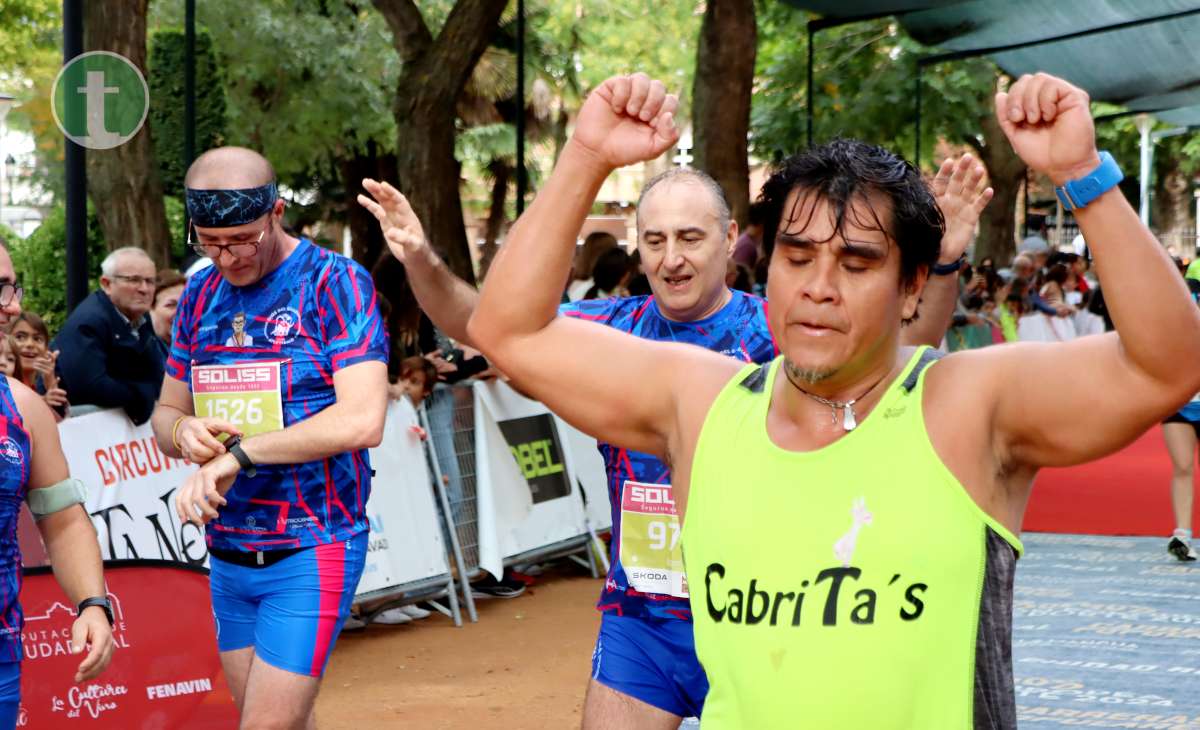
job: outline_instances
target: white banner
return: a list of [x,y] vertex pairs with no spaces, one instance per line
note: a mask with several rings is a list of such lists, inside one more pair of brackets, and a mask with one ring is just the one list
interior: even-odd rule
[[97,528],[103,559],[161,559],[206,566],[208,554],[202,531],[191,523],[180,523],[174,508],[174,493],[196,467],[178,459],[166,458],[159,450],[149,425],[134,426],[121,410],[107,410],[65,420],[59,426],[62,443],[72,476],[81,479],[88,488],[87,509]]
[[[134,426],[120,410],[107,410],[65,420],[58,427],[72,476],[82,479],[88,490],[87,509],[96,527],[103,559],[160,559],[207,566],[208,554],[202,531],[191,523],[180,524],[174,508],[174,493],[196,466],[161,455],[149,425]],[[366,511],[372,524],[366,565],[358,593],[378,590],[447,573],[448,563],[421,442],[411,429],[418,421],[410,403],[405,400],[390,405],[382,444],[369,452],[376,473]]]
[[359,595],[449,573],[447,557],[422,442],[412,429],[419,424],[416,413],[408,399],[404,398],[389,405],[383,441],[379,447],[370,450],[370,462],[376,473],[367,507],[371,527],[366,564],[356,592]]
[[[503,383],[491,381],[475,383],[475,443],[479,554],[481,567],[496,577],[502,576],[504,558],[582,535],[587,532],[582,501],[578,492],[572,442],[563,436],[567,425],[539,402],[525,398]],[[603,478],[602,463],[598,474]]]

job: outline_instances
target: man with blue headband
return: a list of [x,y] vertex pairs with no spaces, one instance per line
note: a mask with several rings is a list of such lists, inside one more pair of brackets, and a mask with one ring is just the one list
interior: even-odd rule
[[222,663],[245,727],[311,728],[313,704],[330,652],[347,616],[364,564],[368,530],[366,511],[372,474],[366,449],[380,443],[385,419],[387,340],[370,275],[354,261],[287,234],[280,226],[285,203],[278,197],[273,169],[264,157],[248,149],[226,147],[208,151],[193,163],[185,180],[190,245],[214,264],[192,276],[179,304],[161,396],[151,422],[163,453],[202,465],[177,492],[176,507],[180,520],[207,526],[213,608]]

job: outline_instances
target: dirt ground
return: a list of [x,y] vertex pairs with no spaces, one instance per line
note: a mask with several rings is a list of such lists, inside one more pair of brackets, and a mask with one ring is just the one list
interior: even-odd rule
[[551,569],[518,599],[477,601],[479,623],[466,622],[461,629],[441,614],[400,626],[370,626],[363,631],[343,633],[336,646],[315,708],[320,730],[373,730],[377,728],[468,728],[559,729],[578,728],[600,614],[594,608],[602,581],[581,575],[581,570],[568,564]]

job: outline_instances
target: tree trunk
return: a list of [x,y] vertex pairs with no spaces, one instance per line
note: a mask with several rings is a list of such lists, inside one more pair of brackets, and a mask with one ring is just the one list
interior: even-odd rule
[[991,257],[998,267],[1007,267],[1016,252],[1016,230],[1015,213],[1025,174],[1025,165],[1013,151],[1006,137],[993,116],[987,115],[980,120],[983,139],[982,145],[973,139],[967,140],[974,148],[987,169],[990,184],[994,191],[994,197],[981,216],[980,232],[975,249],[975,262]]
[[420,143],[399,144],[397,159],[399,188],[408,199],[421,221],[428,239],[454,273],[470,283],[476,282],[465,231],[460,193],[460,165],[454,155],[454,106],[438,110],[432,107],[446,105],[416,98],[410,105],[412,110],[404,115],[397,114],[397,126],[400,140],[420,140]]
[[486,224],[485,235],[479,265],[479,280],[485,279],[489,266],[498,249],[497,242],[506,219],[506,202],[508,185],[515,171],[512,166],[502,159],[492,160],[488,168],[493,177],[493,181],[489,214]]
[[378,155],[374,142],[369,142],[366,153],[340,160],[338,165],[345,191],[346,220],[351,232],[351,252],[354,259],[369,270],[374,266],[380,256],[388,253],[379,224],[371,213],[357,203],[357,195],[362,192],[361,182],[364,177],[396,184],[397,176],[395,155]]
[[[172,233],[166,219],[161,181],[148,122],[128,143],[106,150],[87,150],[87,172],[89,192],[109,249],[132,246],[144,249],[159,267],[170,266]],[[148,0],[124,0],[120,2],[84,2],[85,49],[110,51],[124,56],[145,73],[147,53],[146,38],[146,16]]]
[[745,225],[749,202],[749,174],[747,154],[747,139],[757,43],[757,29],[754,0],[708,0],[699,39],[693,90],[693,121],[695,133],[695,165],[709,174],[721,184],[729,199],[734,219],[741,225]]
[[1193,257],[1194,238],[1186,235],[1190,224],[1190,205],[1193,199],[1189,194],[1189,181],[1182,171],[1179,162],[1179,157],[1162,155],[1161,163],[1157,167],[1151,220],[1153,229],[1164,246],[1174,247],[1175,253],[1189,259]]
[[410,200],[432,245],[443,255],[452,271],[472,284],[475,278],[464,226],[459,186],[459,163],[454,155],[456,104],[464,86],[487,45],[508,0],[457,0],[436,39],[432,37],[413,0],[373,0],[393,32],[394,45],[404,64],[393,109],[398,132],[397,157],[399,188]]

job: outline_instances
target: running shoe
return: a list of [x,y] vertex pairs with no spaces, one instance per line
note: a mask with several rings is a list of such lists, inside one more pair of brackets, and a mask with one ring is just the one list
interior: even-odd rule
[[489,577],[472,584],[472,595],[475,600],[496,598],[509,599],[519,597],[526,589],[526,584],[521,581],[507,578],[501,582]]
[[415,605],[408,605],[398,609],[413,619],[422,619],[427,618],[431,615],[430,611],[421,608]]
[[409,623],[413,621],[413,617],[406,613],[404,608],[394,608],[379,612],[372,619],[372,623],[383,625],[397,625]]
[[1179,561],[1186,562],[1196,561],[1198,557],[1196,552],[1189,542],[1177,537],[1172,537],[1167,548],[1168,552],[1176,557]]

